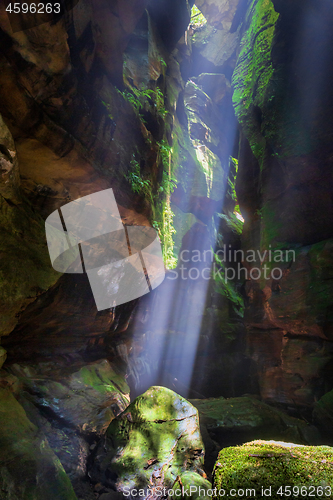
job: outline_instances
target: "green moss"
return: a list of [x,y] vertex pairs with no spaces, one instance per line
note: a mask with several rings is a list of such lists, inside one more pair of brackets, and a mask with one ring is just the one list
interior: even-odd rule
[[73,375],[72,378],[74,382],[81,383],[86,387],[91,388],[103,394],[110,392],[116,393],[120,391],[124,394],[129,394],[130,390],[123,377],[115,373],[108,362],[103,361],[96,366],[94,364],[85,366]]
[[36,214],[27,202],[16,206],[8,204],[4,199],[0,197],[0,254],[10,255],[10,259],[0,259],[0,336],[10,332],[17,322],[16,315],[24,304],[49,288],[62,276],[52,268],[45,237],[45,224],[41,217]]
[[144,179],[141,174],[139,162],[134,158],[130,161],[130,167],[129,171],[125,176],[126,179],[130,184],[133,192],[138,194],[148,199],[153,204],[152,188],[152,184],[150,179]]
[[226,279],[225,274],[225,263],[215,254],[214,272],[213,275],[215,284],[215,288],[216,292],[225,297],[229,300],[235,313],[241,317],[245,316],[244,315],[244,302],[242,297],[238,291],[237,291],[235,283],[231,281]]
[[277,215],[271,206],[272,205],[268,202],[263,205],[263,206],[260,212],[261,216],[262,223],[261,244],[262,251],[268,249],[270,245],[275,245],[278,239],[283,223]]
[[236,115],[249,141],[252,150],[257,159],[262,159],[264,153],[266,141],[261,132],[261,125],[257,119],[256,109],[261,110],[265,105],[269,83],[274,73],[271,60],[271,52],[276,22],[279,16],[275,11],[271,0],[253,0],[248,10],[246,20],[247,28],[241,40],[241,49],[232,81],[234,90],[233,99]]
[[[256,441],[240,446],[223,449],[219,454],[214,470],[214,488],[228,490],[234,489],[254,489],[257,496],[262,497],[261,492],[262,487],[267,488],[272,487],[272,494],[268,496],[273,499],[280,499],[291,495],[285,494],[278,494],[278,491],[286,491],[285,487],[295,488],[295,492],[303,486],[303,493],[307,487],[307,493],[293,494],[291,498],[303,497],[311,498],[309,487],[320,488],[311,494],[313,498],[333,498],[333,490],[331,491],[333,476],[332,462],[333,458],[333,449],[325,446],[311,447],[272,442]],[[216,494],[215,498],[223,498]],[[255,495],[248,493],[247,497]]]
[[206,18],[204,16],[201,11],[200,11],[196,5],[193,5],[191,12],[191,17],[190,24],[195,27],[197,27],[205,25],[207,22]]

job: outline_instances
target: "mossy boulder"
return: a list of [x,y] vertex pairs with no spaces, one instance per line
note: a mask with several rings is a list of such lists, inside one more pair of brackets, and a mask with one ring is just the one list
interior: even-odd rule
[[262,488],[266,491],[266,495],[273,499],[279,499],[287,496],[294,498],[303,496],[309,498],[333,498],[332,486],[333,474],[332,462],[333,458],[333,449],[327,446],[312,447],[308,446],[301,446],[290,443],[260,440],[247,443],[241,446],[226,448],[220,452],[214,470],[214,488],[216,488],[214,498],[221,498],[225,495],[227,496],[232,488],[236,490],[235,498],[254,496],[263,497]]
[[28,419],[24,410],[9,390],[0,388],[0,500],[76,500],[76,496],[69,480],[60,462],[52,451],[46,439],[38,433],[38,429]]
[[127,489],[138,488],[146,491],[150,488],[159,487],[170,488],[180,480],[186,479],[185,474],[193,473],[192,479],[206,489],[210,487],[210,483],[205,479],[205,475],[202,470],[204,453],[204,447],[200,433],[198,411],[186,400],[172,391],[163,387],[153,386],[142,395],[135,399],[127,409],[111,423],[105,436],[98,445],[90,475],[93,481],[100,482],[104,485],[126,493]]
[[24,388],[24,397],[36,407],[44,410],[52,418],[62,422],[63,426],[73,428],[82,435],[100,435],[105,432],[112,419],[126,408],[129,402],[129,388],[123,378],[116,373],[108,361],[104,359],[97,362],[78,367],[73,366],[67,369],[63,368],[57,372],[53,363],[49,364],[50,373],[45,370],[47,365],[34,367],[15,364],[10,367],[11,372],[20,380]]

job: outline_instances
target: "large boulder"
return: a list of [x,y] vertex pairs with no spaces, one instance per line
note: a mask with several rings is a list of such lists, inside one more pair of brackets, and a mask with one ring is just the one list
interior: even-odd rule
[[0,388],[0,500],[46,500],[76,500],[76,496],[70,482],[61,464],[49,446],[48,442],[38,431],[37,427],[29,421],[24,410],[8,389]]
[[223,449],[219,454],[214,471],[214,486],[216,490],[213,498],[217,499],[226,496],[230,493],[239,498],[245,496],[265,496],[275,499],[291,495],[292,499],[301,496],[320,498],[321,497],[332,498],[331,488],[333,476],[332,464],[333,456],[333,449],[327,446],[313,447],[296,445],[292,443],[269,441],[254,441],[240,446]]
[[104,359],[97,362],[78,367],[73,366],[67,369],[63,365],[56,373],[53,362],[49,364],[49,373],[47,373],[47,363],[34,367],[14,364],[10,368],[11,373],[18,377],[23,386],[24,396],[28,401],[41,410],[45,409],[53,418],[62,422],[64,426],[73,428],[81,434],[89,436],[103,434],[113,418],[120,413],[129,405],[129,388],[121,376],[116,373],[108,361]]
[[129,405],[129,389],[123,377],[116,372],[106,359],[97,362],[83,365],[77,361],[68,368],[63,361],[53,362],[46,362],[31,366],[14,364],[8,367],[7,373],[3,370],[3,382],[15,392],[17,398],[24,409],[30,421],[39,428],[48,441],[49,445],[60,460],[74,487],[76,492],[80,492],[86,477],[88,457],[90,453],[90,448],[106,430],[111,421]]
[[200,434],[198,412],[189,402],[169,389],[155,386],[150,388],[142,395],[135,399],[127,409],[111,423],[104,437],[98,445],[93,461],[93,465],[89,475],[96,482],[124,493],[135,488],[144,490],[147,496],[147,490],[159,487],[172,488],[176,483],[178,488],[182,483],[200,484],[204,488],[210,488],[210,483],[206,480],[203,470],[204,447]]

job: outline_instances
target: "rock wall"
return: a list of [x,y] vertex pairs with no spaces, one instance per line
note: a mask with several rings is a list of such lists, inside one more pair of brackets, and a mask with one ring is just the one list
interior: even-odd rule
[[[332,164],[331,126],[332,91],[327,85],[332,68],[324,63],[332,48],[332,39],[329,26],[333,13],[327,2],[319,2],[314,15],[314,3],[296,7],[281,2],[251,1],[245,17],[238,59],[233,78],[233,100],[241,131],[239,162],[239,172],[236,189],[245,223],[242,241],[244,250],[252,249],[264,252],[269,250],[294,251],[293,257],[281,264],[265,261],[271,267],[281,267],[282,273],[275,273],[280,279],[262,280],[259,286],[249,283],[247,292],[249,303],[246,315],[248,348],[259,382],[261,394],[265,399],[289,404],[310,405],[332,387],[331,361],[332,353],[331,333],[333,291],[330,278],[332,261]],[[247,266],[263,268],[258,262]]]

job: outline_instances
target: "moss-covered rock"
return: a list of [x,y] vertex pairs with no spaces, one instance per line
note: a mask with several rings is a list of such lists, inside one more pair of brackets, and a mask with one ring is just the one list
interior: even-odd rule
[[[24,388],[24,397],[43,412],[44,409],[50,418],[60,420],[65,427],[69,427],[84,435],[101,435],[115,416],[125,409],[129,402],[129,389],[123,378],[115,372],[109,362],[105,359],[79,368],[72,367],[65,372],[65,368],[60,369],[58,373],[54,370],[47,373],[47,365],[34,367],[14,364],[10,368],[11,372],[19,378]],[[48,370],[55,366],[51,363]]]
[[23,409],[8,390],[0,388],[0,500],[7,500],[77,500],[70,482],[60,462],[50,448],[46,439],[39,435],[38,430],[28,419]]
[[257,158],[261,158],[265,148],[265,139],[262,133],[260,120],[258,114],[263,113],[266,102],[269,83],[273,75],[273,69],[271,57],[272,44],[276,24],[279,14],[275,12],[273,3],[269,0],[253,0],[248,8],[246,20],[246,27],[240,45],[241,49],[233,76],[232,82],[234,90],[233,99],[236,115],[248,139],[253,152]]
[[332,466],[333,456],[333,449],[326,446],[312,447],[272,441],[254,441],[240,446],[223,449],[219,454],[214,471],[214,486],[216,490],[214,498],[220,498],[228,494],[230,490],[235,489],[235,498],[245,496],[245,490],[248,490],[246,496],[265,496],[262,492],[262,487],[266,491],[266,495],[273,499],[278,499],[288,496],[295,498],[302,496],[310,498],[333,498],[332,486],[333,474]]
[[202,469],[203,464],[204,448],[199,429],[198,411],[186,400],[172,391],[163,387],[152,387],[140,396],[118,417],[110,425],[105,436],[98,446],[90,474],[93,480],[125,493],[127,489],[138,488],[146,490],[157,486],[171,488],[186,473],[194,473],[193,478],[204,487],[209,487]]

